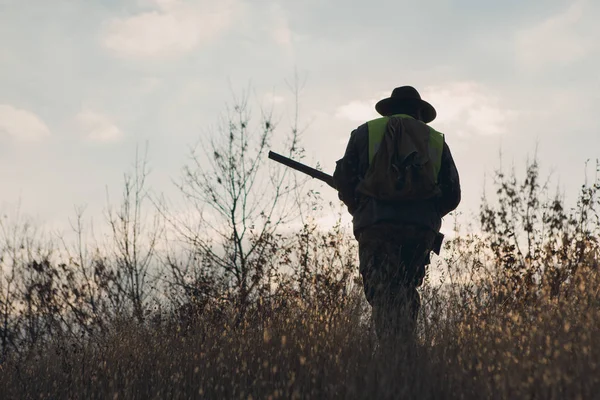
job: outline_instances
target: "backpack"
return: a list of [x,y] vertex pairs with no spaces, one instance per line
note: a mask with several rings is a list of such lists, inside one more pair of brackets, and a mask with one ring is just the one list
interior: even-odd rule
[[443,135],[434,130],[422,122],[406,116],[394,116],[387,118],[373,121],[379,123],[369,124],[370,163],[364,178],[356,188],[359,193],[382,200],[396,201],[405,200],[423,200],[435,197],[441,194],[437,179],[441,162],[441,155],[443,147]]

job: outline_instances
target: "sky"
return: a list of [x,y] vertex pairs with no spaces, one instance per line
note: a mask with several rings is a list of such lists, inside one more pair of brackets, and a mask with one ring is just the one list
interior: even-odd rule
[[522,166],[526,157],[536,151],[545,171],[550,171],[568,196],[583,183],[586,160],[600,157],[600,73],[600,2],[553,0],[444,0],[396,1],[312,0],[0,0],[0,210],[9,210],[20,204],[21,210],[51,227],[66,228],[76,206],[86,206],[90,215],[101,215],[108,196],[119,197],[124,173],[131,170],[137,148],[147,145],[153,191],[169,196],[177,194],[172,180],[178,180],[192,145],[215,133],[220,117],[234,95],[250,89],[253,110],[272,108],[280,125],[275,134],[284,136],[294,122],[295,98],[288,85],[297,75],[303,84],[298,103],[302,141],[309,163],[318,163],[330,173],[343,153],[351,130],[376,115],[374,104],[398,86],[412,85],[437,109],[438,118],[430,125],[445,134],[461,176],[464,198],[459,210],[467,214],[478,211],[484,180],[501,163]]

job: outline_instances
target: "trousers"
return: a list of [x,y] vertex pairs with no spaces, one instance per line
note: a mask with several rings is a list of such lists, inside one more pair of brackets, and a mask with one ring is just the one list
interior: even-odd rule
[[359,247],[360,272],[362,276],[365,296],[372,308],[372,315],[377,335],[380,340],[388,340],[397,339],[402,337],[411,338],[415,334],[416,323],[421,303],[417,288],[422,285],[435,236],[434,232],[419,227],[383,224],[378,224],[365,229],[357,235]]

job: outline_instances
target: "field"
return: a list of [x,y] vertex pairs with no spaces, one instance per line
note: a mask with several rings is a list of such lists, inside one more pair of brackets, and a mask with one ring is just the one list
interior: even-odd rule
[[260,167],[272,128],[267,121],[262,136],[254,137],[259,149],[252,154],[245,138],[247,125],[241,117],[239,126],[205,154],[212,160],[208,167],[197,156],[184,171],[181,192],[199,219],[176,213],[146,189],[146,163],[137,161],[134,174],[126,177],[121,204],[107,208],[107,241],[94,240],[80,213],[75,221],[73,241],[59,240],[39,232],[25,217],[0,220],[0,391],[2,399],[127,399],[200,398],[271,399],[279,398],[412,399],[598,399],[600,390],[600,311],[598,253],[600,226],[596,181],[583,186],[572,207],[541,183],[537,161],[528,163],[524,174],[496,172],[492,194],[483,199],[477,221],[456,215],[454,234],[446,241],[441,258],[435,258],[421,291],[423,307],[418,324],[416,343],[399,342],[383,347],[376,339],[358,273],[356,243],[344,223],[325,230],[316,223],[318,215],[330,214],[318,194],[282,170],[273,170],[266,180]]
[[0,375],[3,398],[262,398],[511,398],[575,399],[597,397],[600,353],[598,317],[597,285],[586,276],[570,294],[560,299],[543,298],[508,312],[497,303],[468,311],[460,298],[445,299],[432,294],[427,299],[426,312],[432,319],[420,326],[420,339],[418,345],[382,349],[377,347],[359,301],[353,296],[336,305],[334,310],[322,310],[287,304],[261,311],[239,323],[230,315],[200,316],[188,325],[166,323],[143,326],[124,321],[116,322],[104,336],[91,342],[81,343],[63,338],[52,338],[47,345],[4,363]]

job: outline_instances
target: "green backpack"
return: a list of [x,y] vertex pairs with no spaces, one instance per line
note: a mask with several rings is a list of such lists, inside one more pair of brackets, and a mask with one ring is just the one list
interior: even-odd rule
[[424,123],[404,114],[400,114],[389,117],[381,118],[368,122],[369,134],[369,167],[364,178],[356,188],[359,193],[382,200],[398,201],[403,200],[423,200],[439,196],[441,192],[438,185],[438,179],[444,142],[444,136]]

